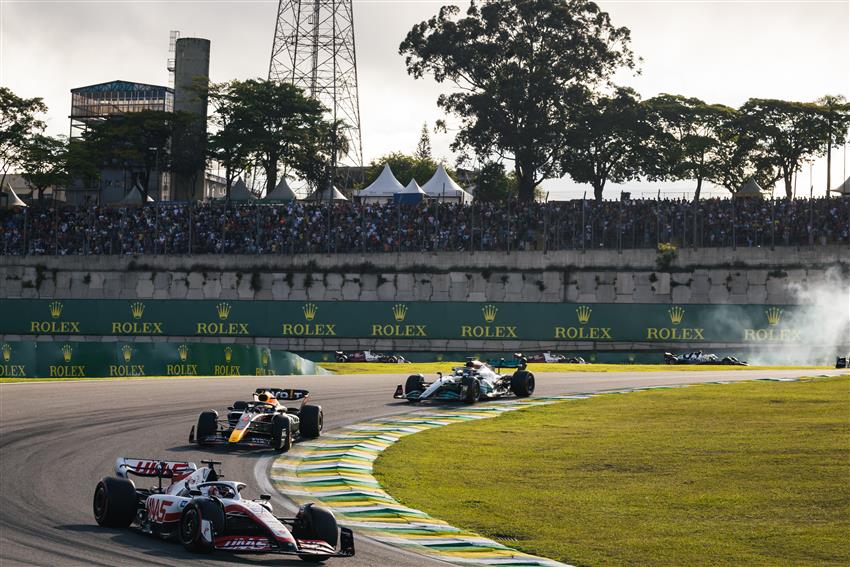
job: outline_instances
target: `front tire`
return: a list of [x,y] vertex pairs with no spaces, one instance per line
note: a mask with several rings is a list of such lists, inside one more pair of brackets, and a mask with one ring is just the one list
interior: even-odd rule
[[315,405],[304,405],[300,412],[300,435],[305,438],[319,438],[323,427],[323,416],[322,407]]
[[511,391],[518,397],[528,397],[533,394],[535,387],[535,379],[533,373],[526,371],[516,371],[511,378]]
[[187,505],[182,514],[179,527],[178,536],[181,542],[188,551],[199,553],[208,553],[214,550],[214,544],[205,540],[202,535],[203,521],[207,520],[211,522],[212,532],[211,536],[213,541],[216,535],[224,532],[225,524],[224,512],[217,503],[209,499],[195,499]]
[[292,443],[292,430],[291,423],[288,417],[284,415],[275,415],[272,421],[272,446],[276,452],[283,453],[290,450]]
[[111,477],[105,477],[97,484],[93,499],[93,510],[95,518],[98,524],[105,527],[127,528],[131,525],[136,516],[138,507],[138,500],[134,483],[127,479]]
[[[424,381],[424,376],[420,374],[408,376],[405,384],[404,393],[406,398],[411,393],[421,394],[425,390]],[[418,401],[418,397],[412,399],[408,398],[408,402],[414,403]]]
[[213,410],[202,412],[199,416],[196,428],[196,441],[199,446],[204,446],[210,444],[203,440],[207,437],[216,435],[217,427],[218,413]]
[[475,378],[463,378],[462,385],[466,387],[465,394],[462,402],[469,404],[473,404],[478,401],[480,394],[480,384]]
[[[301,507],[294,523],[292,533],[296,540],[321,540],[336,548],[338,542],[339,530],[335,518],[329,509],[310,503]],[[317,555],[298,555],[301,559],[307,562],[322,562],[329,556]]]

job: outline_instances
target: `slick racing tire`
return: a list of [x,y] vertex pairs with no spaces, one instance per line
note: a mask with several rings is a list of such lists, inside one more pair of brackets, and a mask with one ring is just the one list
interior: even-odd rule
[[105,527],[125,528],[130,526],[136,516],[138,501],[135,487],[133,482],[127,479],[111,477],[104,477],[96,486],[93,501],[93,510],[95,518],[98,524]]
[[535,379],[533,373],[526,371],[516,371],[511,378],[511,391],[518,397],[528,397],[533,394],[535,386]]
[[319,438],[323,427],[323,414],[321,406],[313,405],[304,405],[300,412],[300,436],[307,438]]
[[217,431],[217,427],[218,413],[213,410],[202,412],[199,416],[196,428],[196,439],[198,445],[203,446],[209,444],[204,439],[209,436],[215,435]]
[[[339,530],[335,517],[329,509],[310,503],[301,507],[294,522],[292,533],[297,540],[321,540],[336,548],[338,542]],[[307,562],[321,562],[327,559],[326,555],[298,555],[303,560]]]
[[[421,393],[424,389],[424,376],[420,374],[416,374],[408,377],[405,384],[404,392],[405,396],[412,392],[417,392]],[[414,403],[418,401],[418,399],[408,399],[409,402]]]
[[348,362],[348,358],[346,355],[340,354],[336,356],[336,362],[341,363],[343,363]]
[[461,384],[466,387],[465,394],[462,402],[469,404],[474,404],[480,398],[480,385],[477,379],[467,377],[463,377]]
[[282,453],[289,451],[292,444],[292,429],[290,419],[284,415],[274,415],[272,422],[272,431],[271,444],[275,451]]
[[212,543],[205,541],[202,535],[202,523],[205,519],[211,522],[213,541],[217,534],[224,534],[225,524],[225,515],[220,505],[211,499],[207,498],[196,498],[186,506],[182,514],[178,531],[180,541],[188,551],[199,553],[209,553],[215,548]]

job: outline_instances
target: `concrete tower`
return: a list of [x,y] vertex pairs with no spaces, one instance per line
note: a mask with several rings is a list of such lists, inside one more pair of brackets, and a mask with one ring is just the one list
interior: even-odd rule
[[198,38],[180,38],[176,40],[175,62],[174,111],[190,113],[198,118],[185,131],[176,132],[172,145],[172,157],[174,173],[173,196],[174,200],[200,200],[204,198],[205,173],[205,164],[204,157],[206,142],[207,107],[208,99],[205,89],[209,80],[210,40]]

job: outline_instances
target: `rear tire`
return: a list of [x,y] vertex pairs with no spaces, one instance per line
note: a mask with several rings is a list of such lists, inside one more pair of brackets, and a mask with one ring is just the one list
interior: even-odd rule
[[320,437],[323,426],[323,416],[322,407],[315,405],[305,405],[301,408],[300,415],[300,436],[311,439]]
[[179,524],[178,536],[181,542],[188,551],[199,553],[208,553],[214,550],[214,544],[205,541],[202,536],[202,520],[209,520],[212,525],[212,537],[214,542],[215,535],[224,533],[225,525],[225,516],[223,511],[217,503],[207,498],[199,498],[190,502],[184,510]]
[[289,451],[292,443],[292,438],[291,423],[288,417],[283,415],[274,415],[272,422],[272,446],[276,452],[283,453]]
[[462,379],[462,386],[466,386],[466,393],[463,399],[463,402],[469,404],[474,404],[480,398],[480,385],[477,379],[467,377]]
[[534,375],[530,372],[521,370],[514,373],[511,378],[511,391],[518,397],[528,397],[532,395],[535,387],[535,380]]
[[[321,540],[336,548],[338,543],[339,531],[336,520],[331,511],[326,508],[310,503],[302,506],[298,513],[293,527],[292,534],[296,539],[311,540]],[[298,555],[301,559],[307,562],[322,562],[329,556],[317,555]]]
[[127,479],[111,477],[104,477],[96,486],[93,501],[93,510],[95,518],[98,524],[105,527],[127,528],[131,525],[136,516],[138,508],[138,500],[134,483]]
[[[424,391],[424,376],[420,374],[416,374],[408,377],[406,381],[404,391],[405,397],[412,392],[416,392],[420,393]],[[408,399],[409,402],[414,403],[419,400],[415,398],[413,399]]]
[[217,427],[218,413],[213,410],[202,412],[199,416],[196,429],[196,440],[198,445],[202,446],[209,445],[204,440],[205,437],[215,435],[217,431]]

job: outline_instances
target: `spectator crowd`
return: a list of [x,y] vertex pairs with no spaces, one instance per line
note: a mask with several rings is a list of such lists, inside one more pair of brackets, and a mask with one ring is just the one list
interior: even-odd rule
[[809,246],[841,243],[850,245],[850,199],[749,200],[709,199],[696,202],[682,200],[574,201],[539,203],[479,203],[464,205],[432,202],[417,205],[337,203],[236,204],[219,202],[190,204],[164,202],[138,207],[41,207],[0,210],[0,255],[200,254],[267,254],[403,252],[412,251],[485,251],[654,248],[660,243],[672,243],[681,247],[742,247]]

